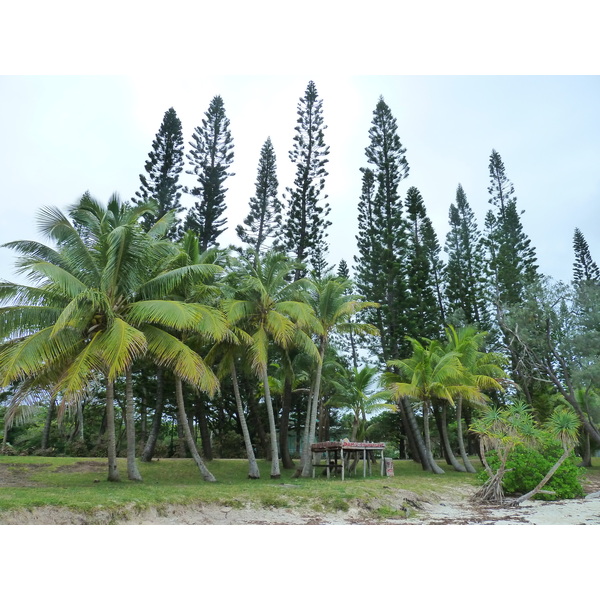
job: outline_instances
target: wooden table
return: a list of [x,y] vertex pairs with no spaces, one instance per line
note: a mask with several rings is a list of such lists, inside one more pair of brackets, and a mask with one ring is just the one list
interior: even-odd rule
[[[312,471],[312,476],[314,479],[316,469],[324,467],[326,470],[327,478],[330,478],[330,474],[332,469],[337,473],[341,468],[341,479],[344,480],[345,470],[345,465],[344,456],[358,455],[362,452],[363,466],[363,477],[366,477],[368,463],[369,476],[371,473],[371,466],[370,461],[367,461],[367,453],[380,452],[381,464],[381,476],[384,476],[384,455],[385,443],[361,442],[337,441],[316,443],[311,445]],[[321,465],[315,464],[315,454],[326,453],[326,465]],[[338,467],[338,457],[341,464]]]

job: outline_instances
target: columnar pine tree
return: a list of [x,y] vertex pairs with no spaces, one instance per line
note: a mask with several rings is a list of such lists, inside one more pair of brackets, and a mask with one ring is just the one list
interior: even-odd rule
[[[298,117],[293,149],[289,154],[291,161],[297,167],[293,188],[287,188],[288,195],[287,218],[283,228],[286,248],[299,263],[310,262],[313,269],[317,267],[323,269],[314,263],[321,260],[327,255],[326,230],[331,223],[326,219],[331,209],[327,203],[319,203],[327,174],[325,166],[328,161],[329,148],[324,141],[324,125],[322,113],[322,101],[319,97],[314,82],[310,81],[303,96],[299,100],[297,113]],[[306,269],[296,269],[295,280],[306,275]],[[323,201],[328,196],[324,194]]]
[[358,289],[367,300],[379,303],[381,308],[370,310],[367,319],[379,329],[381,335],[378,356],[385,362],[408,350],[404,337],[407,331],[406,314],[406,287],[404,263],[406,259],[406,229],[402,213],[402,203],[398,188],[401,181],[408,175],[409,167],[397,130],[397,123],[384,99],[380,97],[373,114],[372,126],[369,131],[370,144],[365,151],[370,168],[363,169],[362,191],[358,207],[358,220],[359,232],[357,237],[358,257],[355,257]]
[[484,243],[487,251],[486,264],[487,286],[491,311],[495,314],[500,334],[499,339],[511,357],[512,377],[517,383],[530,403],[537,375],[529,371],[520,359],[519,350],[512,335],[506,325],[512,310],[523,303],[527,288],[539,280],[535,251],[528,236],[524,233],[521,221],[513,186],[506,176],[504,166],[499,154],[493,149],[490,159],[489,167],[491,186],[487,189],[491,195],[490,201],[496,208],[496,212],[490,210],[486,216],[486,232]]
[[419,337],[434,338],[439,334],[442,326],[436,301],[429,257],[423,234],[425,223],[431,225],[426,215],[426,210],[423,199],[418,189],[414,186],[409,188],[405,202],[407,227],[408,231],[407,246],[408,250],[407,263],[407,308],[408,326],[406,334],[412,337]]
[[441,250],[437,235],[429,218],[425,216],[421,230],[422,242],[425,248],[430,270],[430,282],[436,302],[436,321],[439,327],[438,332],[441,332],[441,328],[446,322],[446,315],[447,311],[445,299],[445,266],[440,256]]
[[459,183],[456,193],[456,203],[450,205],[449,216],[449,224],[450,228],[446,237],[445,250],[448,256],[446,272],[446,295],[448,303],[448,311],[454,324],[459,326],[474,325],[480,328],[486,328],[487,320],[485,313],[485,305],[483,287],[483,249],[481,243],[481,234],[477,225],[475,216],[469,204],[465,192]]
[[575,256],[575,261],[573,265],[573,278],[574,282],[591,282],[600,283],[600,270],[597,265],[592,259],[588,244],[580,230],[576,228],[574,234],[573,245]]
[[195,176],[198,183],[197,187],[184,190],[198,199],[188,212],[185,222],[185,229],[194,231],[199,237],[201,252],[206,251],[210,246],[215,245],[218,237],[225,229],[226,219],[222,216],[225,209],[225,195],[227,190],[224,186],[226,179],[235,174],[228,172],[233,160],[233,141],[229,128],[230,122],[226,115],[222,96],[214,96],[206,113],[201,126],[196,127],[192,136],[191,150],[187,157],[192,167],[187,173]]
[[[169,211],[181,212],[183,208],[180,202],[181,194],[180,190],[182,186],[178,183],[180,174],[184,165],[184,145],[181,122],[174,109],[170,108],[165,113],[159,130],[152,144],[152,149],[145,164],[146,173],[139,176],[141,184],[140,190],[136,192],[132,202],[137,205],[141,205],[152,199],[158,206],[155,214],[146,213],[142,219],[143,228],[147,231],[161,218]],[[178,225],[177,220],[168,232],[168,238],[174,239],[177,233]]]
[[238,225],[236,229],[237,234],[242,242],[252,247],[258,256],[268,239],[280,235],[282,205],[278,197],[278,181],[276,171],[276,156],[270,136],[262,146],[258,166],[257,178],[255,185],[255,196],[251,198],[249,204],[250,210],[244,221],[244,225]]
[[491,299],[497,310],[502,306],[516,304],[522,301],[524,288],[538,278],[535,250],[531,245],[531,241],[524,232],[516,202],[513,185],[506,176],[504,166],[499,154],[493,149],[490,159],[489,167],[491,184],[488,190],[491,195],[489,202],[497,208],[496,212],[489,210],[486,219],[487,233],[485,243],[487,250],[487,267],[490,287],[493,295]]

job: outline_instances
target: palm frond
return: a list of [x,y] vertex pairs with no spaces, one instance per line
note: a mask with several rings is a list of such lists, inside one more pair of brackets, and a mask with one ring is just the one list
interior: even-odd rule
[[101,331],[97,339],[98,349],[107,367],[107,375],[109,379],[113,381],[118,375],[122,375],[135,359],[143,355],[146,349],[146,339],[143,333],[130,325],[120,318],[116,317],[105,331]]
[[156,327],[147,325],[142,328],[147,340],[147,354],[156,364],[172,370],[177,376],[194,386],[212,396],[218,391],[219,385],[217,377],[196,352],[174,336]]

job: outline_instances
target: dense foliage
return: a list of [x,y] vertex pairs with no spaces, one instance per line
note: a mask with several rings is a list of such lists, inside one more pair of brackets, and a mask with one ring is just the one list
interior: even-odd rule
[[[358,236],[354,264],[328,265],[329,206],[325,189],[330,148],[325,144],[323,103],[312,80],[297,105],[297,124],[288,157],[295,175],[280,200],[275,148],[268,137],[262,146],[246,218],[236,228],[242,247],[220,248],[218,238],[225,229],[226,185],[234,161],[233,140],[223,98],[216,95],[192,137],[184,168],[182,125],[173,107],[166,112],[131,204],[112,197],[105,206],[87,193],[64,213],[52,206],[40,212],[40,231],[50,243],[22,240],[4,244],[19,254],[17,268],[30,279],[28,285],[0,282],[0,416],[2,452],[108,456],[110,479],[117,479],[115,456],[128,456],[128,477],[138,479],[136,457],[192,456],[205,480],[214,480],[205,463],[213,457],[248,457],[250,478],[260,478],[257,459],[271,460],[271,477],[279,477],[280,466],[307,475],[310,443],[319,438],[381,439],[397,448],[398,455],[418,461],[423,469],[441,473],[440,460],[456,470],[475,472],[470,461],[480,442],[496,439],[494,429],[483,425],[492,413],[507,419],[516,406],[526,406],[533,428],[541,426],[560,446],[556,474],[531,450],[518,449],[511,456],[516,468],[502,480],[507,490],[529,492],[534,463],[552,474],[550,482],[560,494],[577,493],[576,483],[564,483],[564,474],[577,472],[565,457],[574,450],[586,465],[600,444],[600,275],[581,230],[575,230],[573,283],[556,283],[539,273],[535,251],[522,222],[515,192],[500,154],[493,149],[489,158],[489,208],[482,228],[460,183],[449,203],[449,230],[442,248],[417,184],[404,185],[410,170],[395,116],[381,96],[373,111],[364,164],[356,178]],[[196,180],[193,187],[182,187],[178,178],[183,169]],[[181,202],[182,191],[194,201],[186,212]]]
[[[523,494],[534,488],[558,459],[562,453],[562,448],[556,443],[540,449],[518,447],[513,450],[506,464],[507,471],[503,479],[503,487],[506,495],[511,496]],[[554,500],[577,498],[583,496],[582,480],[585,470],[577,465],[577,459],[573,457],[562,464],[544,488],[554,494],[537,494],[533,499]],[[492,453],[489,457],[490,466],[494,469],[498,468],[499,462],[497,455]],[[478,474],[479,481],[486,482],[487,474],[483,471]]]

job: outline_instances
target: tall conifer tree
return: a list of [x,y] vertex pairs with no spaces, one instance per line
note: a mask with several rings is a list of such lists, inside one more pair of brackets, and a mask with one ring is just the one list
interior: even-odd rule
[[[184,165],[184,145],[181,122],[174,109],[170,108],[165,113],[159,130],[152,144],[152,149],[144,166],[146,174],[139,175],[141,185],[140,190],[136,192],[132,202],[137,205],[146,203],[150,198],[156,202],[158,208],[155,214],[145,214],[142,219],[143,227],[148,230],[169,211],[174,210],[177,214],[183,210],[180,200],[181,194],[180,190],[182,186],[178,183],[180,174]],[[177,236],[178,222],[177,220],[168,232],[168,237],[173,239]]]
[[[314,81],[310,81],[303,96],[299,100],[297,112],[298,116],[293,149],[289,152],[290,159],[297,169],[293,187],[287,189],[288,195],[287,218],[283,228],[287,250],[301,263],[311,263],[313,269],[322,270],[322,262],[327,253],[326,230],[331,224],[327,219],[330,209],[329,204],[320,202],[325,183],[325,178],[328,174],[325,168],[329,149],[324,140],[324,124],[322,112],[322,101],[319,97]],[[295,279],[305,276],[306,270],[296,269]],[[326,199],[328,195],[323,195],[322,200]]]
[[427,216],[424,201],[418,189],[413,186],[408,189],[405,203],[408,232],[407,246],[408,250],[407,261],[407,313],[408,321],[406,335],[413,337],[435,338],[440,333],[442,326],[435,293],[435,288],[429,254],[429,249],[426,244],[425,230],[427,230],[429,244],[437,241],[431,238],[433,229]]
[[381,335],[378,356],[385,362],[399,356],[408,349],[405,337],[407,329],[406,314],[406,272],[404,266],[407,250],[406,224],[403,218],[402,203],[398,187],[401,181],[408,175],[409,167],[405,155],[406,151],[397,132],[397,123],[384,99],[380,97],[373,114],[372,124],[369,133],[370,144],[365,151],[370,167],[363,169],[362,191],[358,207],[358,220],[359,232],[357,238],[358,254],[355,258],[358,290],[367,300],[380,303],[380,308],[371,310],[367,319],[380,330]]
[[237,234],[241,241],[251,246],[258,256],[265,245],[268,239],[280,235],[282,205],[278,197],[278,183],[275,151],[270,136],[262,146],[258,166],[257,178],[255,185],[255,196],[250,199],[248,216],[244,220],[244,225],[238,225],[236,229]]
[[574,234],[573,245],[575,256],[575,261],[573,265],[573,278],[574,282],[591,282],[600,283],[600,270],[597,265],[592,259],[588,244],[580,230],[576,228]]
[[191,150],[187,157],[193,169],[186,172],[196,177],[198,186],[184,190],[198,199],[188,212],[185,222],[185,229],[194,231],[198,236],[202,253],[215,244],[218,237],[225,229],[226,219],[222,215],[226,208],[225,195],[227,190],[224,186],[226,179],[235,174],[229,172],[233,159],[233,140],[230,131],[230,122],[226,115],[222,96],[214,96],[206,113],[201,126],[196,127],[192,136]]
[[496,207],[496,211],[491,210],[486,214],[484,244],[487,252],[486,263],[487,289],[489,293],[490,311],[495,314],[498,330],[491,332],[502,334],[497,337],[511,357],[512,377],[517,383],[529,402],[531,402],[536,384],[536,375],[524,367],[519,355],[519,350],[512,335],[506,325],[512,310],[523,303],[527,287],[539,280],[535,251],[528,236],[524,232],[519,212],[513,186],[506,176],[503,162],[499,154],[493,149],[490,159],[489,168],[491,185],[488,189],[491,196],[489,202]]
[[454,323],[459,326],[474,325],[480,328],[486,328],[487,319],[485,315],[485,306],[483,284],[483,249],[481,243],[481,236],[474,213],[469,204],[463,188],[458,184],[455,203],[451,204],[449,212],[449,224],[450,228],[446,237],[445,250],[448,256],[446,272],[446,295],[448,302],[448,310]]
[[429,263],[430,273],[430,282],[436,302],[436,320],[438,327],[438,331],[440,334],[446,321],[447,310],[445,298],[445,266],[441,257],[441,247],[439,243],[437,235],[429,218],[425,217],[422,226],[422,239],[423,243]]
[[487,270],[493,295],[491,299],[496,308],[522,302],[524,288],[538,277],[535,251],[528,236],[524,233],[520,216],[523,211],[519,212],[517,208],[517,200],[514,196],[514,187],[506,176],[503,162],[499,154],[493,149],[490,159],[489,167],[491,184],[488,190],[491,195],[489,202],[496,207],[496,211],[490,210],[486,217],[487,236],[484,242],[487,249]]

